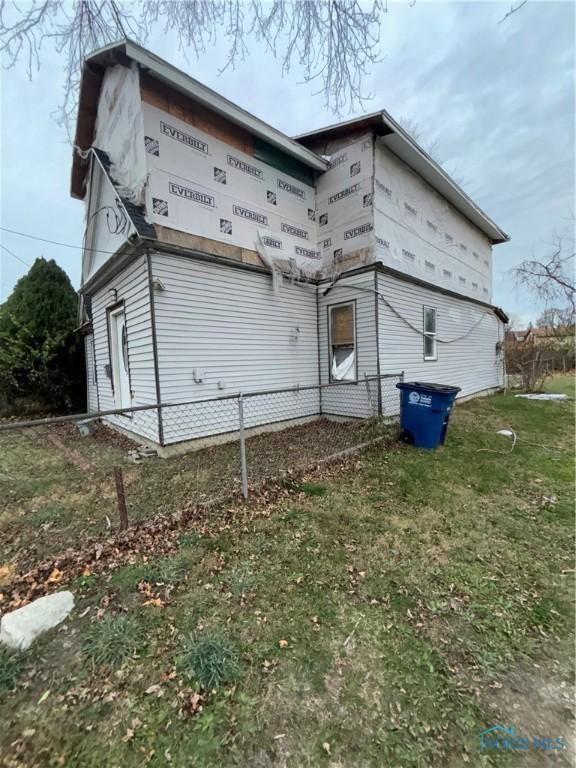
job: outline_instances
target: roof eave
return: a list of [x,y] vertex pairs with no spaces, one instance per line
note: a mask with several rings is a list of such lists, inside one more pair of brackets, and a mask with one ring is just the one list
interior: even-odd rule
[[[390,147],[386,147],[399,156],[401,160],[411,167],[439,192],[445,196],[447,191],[437,188],[444,185],[457,201],[450,200],[454,206],[488,237],[492,244],[505,243],[511,238],[487,216],[429,154],[425,152],[391,115],[383,110],[296,136],[296,140],[303,142],[310,139],[318,139],[325,135],[333,135],[362,124],[370,125],[380,137],[385,146],[395,136],[400,139],[402,147],[408,151],[409,158],[402,157]],[[424,166],[426,176],[411,164],[418,165],[417,160]]]
[[[307,148],[179,70],[167,62],[129,40],[125,40],[99,49],[85,59],[81,81],[75,146],[81,150],[87,150],[92,144],[99,92],[104,70],[117,59],[135,62],[152,76],[190,97],[215,112],[298,160],[308,167],[318,172],[325,171],[328,166],[327,162]],[[85,163],[76,151],[74,157],[71,184],[71,196],[82,199]]]

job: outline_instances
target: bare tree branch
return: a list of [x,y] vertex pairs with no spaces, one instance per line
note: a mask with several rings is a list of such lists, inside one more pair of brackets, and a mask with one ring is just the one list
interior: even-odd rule
[[550,255],[542,260],[530,259],[523,262],[513,270],[515,280],[518,285],[523,285],[531,289],[538,298],[544,301],[547,307],[563,304],[568,308],[568,316],[572,318],[573,323],[576,310],[574,268],[575,261],[574,242],[571,237],[555,236],[551,244],[553,249]]
[[0,0],[0,51],[8,68],[24,60],[29,78],[40,67],[42,44],[52,43],[57,51],[64,55],[64,96],[57,112],[58,121],[70,131],[77,105],[77,97],[83,61],[93,50],[125,37],[144,43],[151,29],[160,25],[165,33],[174,33],[185,56],[190,52],[197,58],[205,54],[221,38],[228,44],[226,62],[221,71],[234,66],[249,54],[249,37],[263,41],[268,51],[280,58],[284,74],[297,65],[303,69],[305,83],[317,82],[327,107],[338,113],[361,105],[370,96],[364,93],[363,82],[371,67],[380,60],[380,28],[383,16],[387,11],[387,0],[296,0],[146,0],[136,3],[125,0],[32,0],[22,4]]
[[527,0],[523,0],[515,6],[511,5],[509,10],[501,20],[497,23],[500,24],[504,22],[504,21],[523,7],[527,2]]

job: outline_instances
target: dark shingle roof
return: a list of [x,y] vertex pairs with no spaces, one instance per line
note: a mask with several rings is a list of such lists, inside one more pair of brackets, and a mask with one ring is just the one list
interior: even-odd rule
[[153,225],[146,221],[145,216],[145,210],[144,206],[137,206],[120,193],[119,188],[112,177],[110,172],[112,164],[107,153],[97,148],[92,148],[98,158],[107,175],[114,187],[123,205],[130,220],[134,226],[139,236],[148,239],[157,239],[156,231]]

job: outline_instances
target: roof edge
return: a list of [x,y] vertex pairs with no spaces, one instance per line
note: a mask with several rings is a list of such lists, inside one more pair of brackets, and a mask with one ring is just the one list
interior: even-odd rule
[[[150,75],[220,115],[294,158],[313,170],[319,172],[325,171],[329,165],[324,159],[287,135],[193,78],[166,61],[127,38],[98,49],[87,56],[83,63],[75,137],[75,147],[85,150],[91,146],[103,70],[115,63],[134,61]],[[81,199],[85,164],[75,151],[73,162],[71,185],[71,196]]]
[[[462,202],[463,207],[469,207],[469,213],[475,213],[484,224],[485,228],[481,227],[453,202],[449,201],[475,226],[483,231],[493,244],[499,244],[510,240],[510,236],[496,224],[469,196],[452,178],[412,137],[386,110],[380,110],[342,123],[338,123],[295,136],[294,140],[301,141],[307,139],[340,132],[347,127],[353,128],[356,124],[370,123],[377,133],[381,134],[384,141],[392,135],[398,136],[402,141],[405,147],[416,156],[425,161],[432,174],[441,178],[444,183],[448,184],[454,193]],[[436,187],[434,183],[424,177],[417,169],[411,168],[437,191],[445,197],[444,193]],[[397,155],[401,161],[412,167],[405,159]],[[395,154],[394,149],[387,146],[387,150]],[[377,131],[380,125],[382,130]]]

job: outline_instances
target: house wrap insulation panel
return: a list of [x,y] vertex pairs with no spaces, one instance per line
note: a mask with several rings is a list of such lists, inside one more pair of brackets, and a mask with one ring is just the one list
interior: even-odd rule
[[374,202],[374,221],[376,250],[375,259],[389,266],[421,279],[484,301],[491,301],[491,243],[482,233],[424,181],[386,148],[377,143],[375,157]]
[[102,85],[96,120],[94,145],[107,153],[111,162],[111,175],[119,187],[121,194],[138,205],[143,204],[144,192],[148,171],[144,146],[144,134],[140,96],[139,75],[137,67],[134,63],[131,68],[118,65],[106,70]]
[[148,160],[149,178],[146,193],[146,206],[149,221],[182,231],[258,251],[271,266],[278,259],[289,260],[305,273],[317,273],[320,267],[320,254],[317,247],[315,217],[315,189],[160,109],[145,103],[142,107],[145,131],[144,140]]
[[318,178],[316,186],[316,220],[318,228],[318,242],[322,257],[324,274],[328,274],[349,256],[360,249],[372,248],[374,243],[373,202],[373,140],[371,135],[366,135],[331,155],[329,169]]

